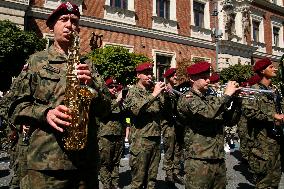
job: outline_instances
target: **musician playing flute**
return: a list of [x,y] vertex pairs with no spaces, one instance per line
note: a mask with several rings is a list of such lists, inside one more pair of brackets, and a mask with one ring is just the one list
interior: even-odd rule
[[[260,94],[255,94],[255,100],[243,100],[243,112],[247,119],[247,127],[254,131],[253,141],[250,150],[248,161],[250,169],[254,175],[256,188],[260,189],[269,188],[278,188],[281,177],[280,148],[280,138],[283,133],[279,130],[282,130],[280,126],[283,120],[284,116],[281,112],[276,112],[275,94],[270,93]],[[266,90],[269,89],[273,89],[271,79],[276,76],[276,68],[267,57],[256,62],[253,68],[254,72],[260,76],[260,82],[252,86],[253,88]],[[283,102],[281,101],[278,105],[282,106]]]
[[184,95],[179,98],[177,109],[182,123],[184,124],[185,130],[185,136],[184,140],[185,146],[184,156],[185,160],[185,189],[193,189],[202,188],[211,189],[225,189],[226,185],[226,171],[224,145],[224,127],[225,121],[231,119],[228,115],[232,109],[231,104],[234,98],[231,96],[240,89],[235,81],[229,81],[222,97],[218,97],[211,95],[206,95],[210,81],[210,63],[202,61],[192,65],[187,68],[187,72],[191,85],[191,89]]
[[129,89],[129,92],[125,102],[127,108],[130,112],[131,119],[133,124],[130,130],[130,157],[129,164],[131,168],[132,179],[131,188],[136,189],[141,188],[154,189],[158,172],[159,163],[161,158],[160,153],[161,131],[161,122],[164,120],[163,115],[163,111],[167,111],[163,107],[163,97],[162,92],[165,88],[165,83],[162,82],[152,83],[153,75],[153,63],[145,62],[136,66],[136,73],[138,81],[136,85]]

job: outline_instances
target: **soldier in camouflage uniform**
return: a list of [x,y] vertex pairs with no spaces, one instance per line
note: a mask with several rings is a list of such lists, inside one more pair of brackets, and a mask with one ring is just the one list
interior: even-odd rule
[[229,108],[233,99],[232,96],[239,88],[235,81],[229,81],[224,93],[223,97],[218,97],[210,95],[209,96],[205,96],[208,89],[210,69],[210,64],[207,62],[199,62],[187,68],[191,84],[191,90],[179,98],[178,105],[178,112],[182,120],[185,127],[185,149],[184,153],[185,159],[185,189],[211,189],[216,188],[220,189],[226,187],[226,172],[224,146],[224,125],[226,114],[229,113]]
[[122,96],[121,91],[117,97],[117,89],[118,85],[115,79],[110,78],[106,80],[106,85],[108,88],[112,97],[112,112],[106,117],[101,120],[98,134],[99,138],[100,164],[100,179],[103,185],[104,189],[110,189],[119,188],[118,183],[119,185],[119,168],[120,160],[122,156],[123,152],[123,146],[124,148],[123,142],[125,134],[125,127],[124,123],[125,121],[124,108]]
[[[253,141],[253,136],[254,136],[253,132],[253,128],[247,126],[247,119],[245,115],[242,115],[241,116],[239,121],[237,124],[237,129],[238,135],[240,139],[240,151],[245,164],[246,164],[252,147]],[[257,75],[254,75],[245,82],[243,83],[242,84],[243,87],[250,87],[253,85],[254,85],[259,82],[261,78]],[[241,113],[243,114],[243,112]]]
[[63,103],[66,85],[67,52],[70,45],[70,33],[73,31],[79,31],[79,21],[80,13],[78,7],[71,3],[67,2],[61,4],[48,18],[46,23],[50,30],[54,32],[54,44],[46,50],[32,54],[28,61],[28,67],[23,75],[19,85],[21,91],[13,102],[9,110],[11,117],[15,124],[20,125],[29,125],[30,143],[27,150],[27,174],[21,181],[21,189],[34,188],[40,189],[43,188],[99,188],[98,183],[98,162],[99,160],[97,135],[98,119],[109,113],[110,109],[110,104],[109,93],[103,81],[100,77],[95,68],[89,61],[76,66],[77,77],[79,82],[95,89],[95,96],[92,100],[90,111],[90,118],[88,128],[88,142],[86,148],[80,151],[68,151],[64,149],[62,140],[64,129],[70,125],[70,111]]
[[[280,147],[280,141],[282,133],[283,132],[279,132],[280,136],[276,133],[281,129],[280,125],[284,118],[284,115],[276,111],[276,106],[274,99],[275,98],[274,94],[267,93],[263,94],[255,94],[255,99],[251,100],[243,100],[243,110],[247,120],[248,127],[253,128],[254,139],[248,159],[249,166],[255,177],[256,188],[260,189],[269,188],[278,188],[281,177]],[[271,79],[276,76],[276,69],[269,58],[265,58],[256,62],[254,66],[254,70],[261,78],[260,82],[252,86],[253,88],[266,90],[273,89],[271,82]],[[282,101],[279,105],[284,105]]]
[[131,169],[132,177],[131,188],[135,189],[140,188],[154,189],[160,160],[161,123],[162,119],[163,102],[163,97],[161,94],[165,87],[165,83],[159,82],[153,86],[152,82],[151,82],[153,74],[153,63],[142,63],[136,67],[138,81],[136,85],[129,89],[129,92],[125,102],[127,108],[130,112],[131,116],[132,125],[130,133],[131,137],[130,154],[130,158],[129,162]]
[[[167,115],[166,117],[167,121],[162,125],[162,132],[164,151],[163,169],[165,170],[166,174],[165,181],[167,181],[169,185],[174,185],[175,181],[180,184],[184,184],[183,182],[183,178],[179,175],[180,171],[180,165],[182,146],[180,138],[178,139],[179,143],[178,144],[177,139],[176,132],[182,132],[182,128],[178,127],[176,121],[177,111],[176,109],[177,105],[178,95],[170,91],[176,86],[177,82],[176,68],[171,68],[165,71],[164,76],[167,81],[167,91],[169,91],[165,93],[165,104],[164,106],[167,111]],[[178,133],[178,136],[182,138],[182,133]]]
[[10,163],[10,169],[12,169],[14,173],[11,180],[9,184],[10,188],[13,189],[20,188],[20,180],[25,176],[26,172],[26,154],[25,154],[27,147],[27,143],[23,143],[22,138],[23,140],[23,130],[21,126],[16,126],[11,123],[8,118],[9,117],[8,112],[10,106],[13,101],[17,98],[18,94],[20,94],[22,90],[19,85],[24,75],[26,70],[24,68],[21,73],[13,82],[8,93],[6,93],[2,99],[0,101],[0,115],[7,126],[8,134],[8,139],[10,143],[9,147]]

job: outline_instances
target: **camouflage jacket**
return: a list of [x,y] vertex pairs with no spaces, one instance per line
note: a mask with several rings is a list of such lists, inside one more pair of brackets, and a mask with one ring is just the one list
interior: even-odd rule
[[[247,99],[243,100],[243,113],[244,115],[247,119],[247,123],[249,128],[253,128],[254,132],[254,138],[257,139],[264,141],[265,140],[273,140],[277,138],[274,129],[274,114],[276,114],[276,109],[274,99],[274,93],[263,94],[259,93],[254,95],[256,97],[253,99]],[[265,89],[263,90],[271,89],[271,87],[267,88],[264,85],[260,84],[256,84],[251,87],[257,89]],[[276,126],[276,130],[281,131],[278,133],[282,132],[280,127]],[[280,106],[283,107],[283,99],[280,103]]]
[[46,118],[47,110],[52,109],[63,103],[66,85],[66,78],[67,56],[59,53],[55,51],[54,46],[52,46],[47,50],[35,53],[28,59],[28,68],[23,75],[18,87],[21,91],[10,107],[11,117],[15,124],[24,125],[30,125],[30,129],[33,131],[31,135],[30,142],[27,153],[28,168],[39,170],[56,170],[60,169],[65,170],[75,169],[81,167],[93,166],[87,163],[96,163],[97,151],[97,130],[98,122],[96,117],[104,116],[110,111],[110,101],[108,93],[108,89],[105,87],[104,82],[100,77],[93,65],[89,62],[87,62],[92,70],[93,86],[97,93],[96,97],[92,99],[90,110],[90,116],[88,134],[88,143],[86,149],[77,153],[65,151],[61,143],[62,134],[55,130],[47,123]]
[[144,89],[137,85],[129,89],[129,93],[125,101],[126,107],[130,113],[131,119],[133,124],[133,128],[131,128],[131,138],[140,137],[161,137],[161,123],[164,119],[164,115],[163,113],[164,109],[163,107],[164,103],[164,99],[161,94],[156,97],[152,96],[152,91]]
[[104,118],[100,120],[100,125],[99,129],[98,136],[110,136],[114,135],[119,136],[125,135],[125,116],[124,107],[121,103],[116,101],[116,99],[113,99],[112,101],[111,110],[112,110],[110,114]]
[[186,131],[185,136],[185,158],[212,159],[224,159],[224,136],[223,131],[224,119],[224,115],[227,110],[229,105],[231,101],[231,97],[226,95],[221,97],[209,96],[205,96],[192,90],[191,90],[184,95],[180,97],[178,103],[178,112]]

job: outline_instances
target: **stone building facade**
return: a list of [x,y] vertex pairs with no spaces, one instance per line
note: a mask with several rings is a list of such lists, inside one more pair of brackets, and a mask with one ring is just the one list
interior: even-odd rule
[[[270,57],[274,62],[278,61],[284,52],[283,32],[284,14],[284,0],[162,0],[69,0],[78,5],[82,14],[80,23],[81,27],[81,47],[82,53],[90,51],[89,43],[92,32],[103,35],[103,46],[112,45],[117,45],[126,47],[129,51],[143,54],[153,59],[155,64],[154,68],[155,74],[158,79],[167,67],[178,67],[182,65],[185,60],[205,59],[211,62],[214,70],[224,68],[238,63],[243,64],[251,64],[252,57],[256,59],[264,57]],[[33,30],[43,37],[50,39],[47,45],[51,44],[52,32],[45,26],[45,21],[52,10],[60,4],[60,0],[0,0],[0,19],[10,19],[26,30]]]

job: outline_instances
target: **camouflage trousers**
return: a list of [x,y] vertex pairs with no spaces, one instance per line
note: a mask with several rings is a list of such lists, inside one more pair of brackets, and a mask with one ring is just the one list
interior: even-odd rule
[[106,137],[100,137],[99,140],[100,160],[100,180],[102,183],[105,189],[113,188],[111,187],[113,186],[118,187],[119,181],[119,168],[120,160],[122,156],[123,152],[123,143],[124,137],[122,136],[108,136]]
[[275,141],[271,143],[266,140],[262,140],[258,142],[257,143],[258,148],[252,148],[248,161],[250,168],[250,169],[254,175],[255,179],[255,184],[257,189],[272,188],[278,188],[279,183],[281,179],[281,173],[280,148],[279,144],[275,143]]
[[225,189],[226,187],[226,168],[225,161],[223,160],[206,160],[194,159],[190,158],[185,160],[185,189]]
[[131,168],[132,177],[131,188],[134,189],[153,189],[155,188],[156,178],[158,173],[158,169],[161,156],[160,155],[160,137],[154,137],[144,138],[140,137],[142,138],[136,138],[132,141],[130,149],[130,157],[129,164]]
[[163,134],[163,139],[164,155],[163,166],[163,170],[165,170],[168,177],[172,177],[173,173],[178,174],[179,174],[181,169],[180,164],[180,163],[182,159],[182,155],[183,149],[182,150],[181,138],[177,139],[178,133],[176,133],[176,129],[173,127],[165,127],[162,132]]
[[24,142],[23,143],[23,138],[24,137],[20,136],[19,140],[15,147],[16,148],[11,155],[12,158],[11,163],[14,174],[9,184],[10,185],[10,189],[15,189],[20,187],[20,180],[26,175],[27,167],[26,150],[27,152],[28,143]]
[[[175,134],[174,127],[165,127],[162,132],[164,152],[163,168],[166,172],[167,176],[172,176],[172,171],[173,171],[174,167],[174,156],[176,139]],[[170,174],[171,174],[171,175],[167,175]]]
[[96,171],[88,170],[80,170],[82,171],[76,170],[32,170],[28,169],[25,177],[21,179],[20,188],[23,189],[48,189],[46,188],[55,189],[99,189],[99,184]]

